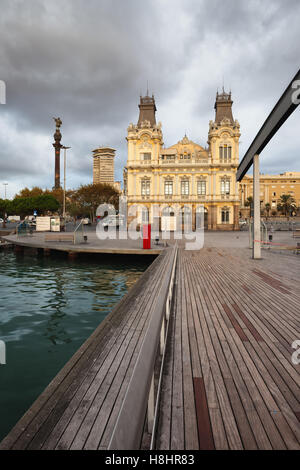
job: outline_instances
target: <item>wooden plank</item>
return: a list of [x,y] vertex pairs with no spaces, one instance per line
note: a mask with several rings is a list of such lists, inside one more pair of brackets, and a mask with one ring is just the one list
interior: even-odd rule
[[200,445],[200,450],[214,450],[215,448],[211,427],[206,396],[204,383],[203,378],[194,377],[194,389],[196,404],[197,421],[198,425],[198,430]]
[[248,338],[236,320],[229,307],[227,304],[223,303],[222,305],[225,312],[229,318],[231,322],[233,327],[238,335],[240,337],[241,341],[245,342],[249,341]]
[[184,435],[184,418],[183,409],[184,405],[183,400],[183,381],[182,358],[182,322],[181,317],[182,313],[181,306],[181,283],[180,279],[181,273],[181,250],[179,250],[178,257],[178,270],[179,274],[178,289],[178,293],[176,309],[175,327],[174,346],[173,386],[172,395],[172,406],[171,429],[171,450],[184,450],[185,446]]
[[184,284],[186,278],[184,269],[182,269],[181,282],[181,309],[182,331],[182,356],[183,378],[183,390],[184,412],[184,419],[185,427],[184,425],[185,439],[185,449],[190,450],[197,450],[199,447],[197,431],[196,408],[195,410],[196,405],[193,387],[193,382],[191,358],[188,332],[187,313],[187,297],[189,297],[188,285]]

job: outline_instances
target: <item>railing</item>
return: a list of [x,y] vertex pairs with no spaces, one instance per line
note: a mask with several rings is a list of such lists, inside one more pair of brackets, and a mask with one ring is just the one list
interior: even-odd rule
[[84,243],[85,241],[85,234],[84,229],[83,220],[82,220],[79,225],[75,228],[74,232],[74,236],[73,243],[75,244],[80,243]]
[[[175,272],[177,257],[177,245],[170,249],[166,266],[155,301],[150,312],[150,320],[126,393],[108,448],[110,450],[136,450],[140,448],[144,427],[146,413],[147,411],[148,432],[152,433],[152,442],[154,438],[157,420],[157,415],[160,393],[160,388],[162,377],[162,370],[164,362],[166,340],[168,329],[171,303],[175,276]],[[163,356],[161,366],[160,378],[157,392],[155,397],[154,376],[154,371],[158,352]]]

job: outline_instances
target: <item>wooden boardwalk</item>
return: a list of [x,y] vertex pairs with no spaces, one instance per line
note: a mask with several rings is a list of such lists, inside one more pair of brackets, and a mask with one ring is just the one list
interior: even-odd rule
[[171,250],[165,250],[151,265],[130,291],[66,365],[54,379],[0,445],[0,449],[106,449],[109,443],[142,342],[149,320],[149,312],[156,297],[156,293]]
[[[154,448],[159,450],[236,449],[300,449],[300,422],[299,366],[292,363],[292,343],[300,337],[300,280],[299,257],[264,253],[265,260],[251,260],[249,250],[207,247],[197,252],[179,250],[176,271],[176,277],[163,372],[157,429]],[[152,264],[131,290],[59,373],[0,445],[1,449],[107,449],[143,343],[152,312],[167,264],[171,259],[171,249],[166,249]]]
[[250,251],[208,248],[196,252],[180,250],[178,258],[175,295],[163,381],[155,449],[300,449],[300,394],[299,365],[293,365],[291,358],[293,341],[300,338],[300,269],[299,258],[264,254],[267,258],[263,260],[249,260]]

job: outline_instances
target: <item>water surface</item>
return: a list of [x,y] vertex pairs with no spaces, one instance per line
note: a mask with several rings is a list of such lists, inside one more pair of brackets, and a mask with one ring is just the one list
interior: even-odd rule
[[114,307],[149,265],[150,261],[144,258],[128,257],[92,257],[70,261],[62,256],[40,258],[27,254],[20,257],[9,251],[0,251],[0,287],[1,291],[0,314],[0,340],[5,341],[7,350],[6,365],[0,366],[0,442],[62,367]]

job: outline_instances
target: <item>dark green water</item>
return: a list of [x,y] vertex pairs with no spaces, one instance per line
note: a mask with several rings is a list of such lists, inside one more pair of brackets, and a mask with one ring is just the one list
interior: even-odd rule
[[0,442],[57,373],[80,346],[84,342],[146,269],[151,261],[143,259],[112,257],[108,259],[96,258],[79,259],[71,262],[62,257],[37,258],[26,254],[22,257],[17,257],[13,252],[0,252],[0,287],[1,291],[0,312],[0,339],[6,342],[6,365],[0,365]]

